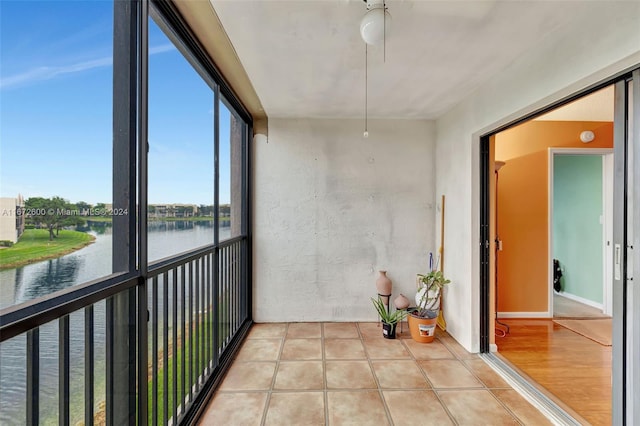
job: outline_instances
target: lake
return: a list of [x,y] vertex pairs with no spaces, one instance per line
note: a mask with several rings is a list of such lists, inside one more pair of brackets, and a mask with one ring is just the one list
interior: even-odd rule
[[[24,302],[75,285],[108,275],[111,271],[112,234],[110,226],[92,224],[86,231],[97,237],[94,243],[82,249],[59,258],[8,270],[0,271],[0,308]],[[26,359],[26,337],[21,335],[0,344],[0,425],[24,425],[25,407]],[[155,221],[148,224],[148,242],[149,262],[150,262],[213,243],[213,221]],[[40,399],[41,423],[57,423],[58,385],[58,321],[40,327]],[[84,312],[73,313],[70,317],[71,395],[76,397],[71,403],[71,425],[83,419]],[[104,400],[104,375],[105,302],[100,302],[94,306],[96,383],[95,401]],[[229,238],[231,228],[220,227],[220,241]]]

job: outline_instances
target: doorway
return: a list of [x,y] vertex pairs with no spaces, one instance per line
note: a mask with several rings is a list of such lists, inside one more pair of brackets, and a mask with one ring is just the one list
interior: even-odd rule
[[[632,272],[640,270],[640,257],[632,246],[640,242],[632,223],[640,221],[640,195],[632,190],[633,182],[640,181],[640,171],[633,164],[639,164],[640,144],[640,88],[631,82],[640,80],[640,69],[611,80],[608,85],[615,84],[614,115],[614,186],[612,215],[613,231],[612,238],[604,237],[604,241],[610,241],[611,252],[602,268],[602,274],[612,275],[612,289],[609,303],[603,290],[602,299],[603,310],[610,303],[613,317],[612,347],[607,357],[611,362],[599,364],[607,375],[601,384],[609,385],[610,393],[605,402],[611,407],[607,414],[606,408],[595,421],[618,424],[627,424],[640,415],[640,406],[632,403],[639,393],[640,371],[636,365],[640,356],[640,329],[637,325],[640,308],[640,292],[632,291]],[[481,172],[480,177],[481,197],[480,237],[482,242],[480,259],[481,329],[481,348],[485,360],[519,384],[518,389],[533,400],[553,419],[561,423],[575,424],[584,420],[573,408],[562,401],[563,396],[574,394],[578,383],[580,391],[600,385],[579,382],[589,374],[578,375],[566,392],[550,392],[498,354],[488,353],[495,340],[494,327],[498,329],[496,319],[503,321],[524,321],[523,330],[530,330],[533,324],[554,334],[556,327],[552,321],[552,310],[541,305],[520,305],[526,308],[534,307],[533,311],[514,311],[514,317],[534,313],[523,320],[517,320],[499,315],[504,306],[494,302],[496,298],[504,301],[503,293],[498,287],[494,293],[492,269],[506,247],[513,247],[500,240],[504,236],[491,221],[495,213],[492,209],[491,177],[495,172],[495,161],[506,161],[498,157],[490,143],[504,129],[511,130],[524,120],[481,137]],[[595,92],[606,85],[602,84],[553,106],[555,108]],[[596,400],[586,397],[578,404],[580,408],[598,409]],[[529,357],[530,366],[548,364],[547,360],[534,355]],[[524,338],[527,344],[520,348],[520,354],[525,355],[532,349],[532,340]],[[494,282],[504,288],[510,282],[497,274]],[[546,293],[548,288],[550,273],[542,281]],[[575,338],[580,335],[563,329],[563,334]],[[557,343],[555,336],[546,338],[543,343]],[[534,298],[526,297],[516,301],[529,303]],[[566,362],[567,352],[557,355]],[[545,249],[545,262],[552,250]],[[510,163],[508,159],[502,170],[507,171]],[[551,266],[545,265],[545,271],[551,271]],[[551,107],[540,114],[551,111]],[[536,180],[533,175],[528,180]],[[501,218],[506,214],[501,210]],[[554,372],[546,372],[553,377]],[[530,226],[526,223],[520,227]]]
[[549,153],[549,260],[549,309],[553,318],[606,318],[612,316],[612,248],[613,226],[612,222],[613,204],[613,149],[588,149],[550,148]]
[[[601,90],[542,116],[496,134],[494,140],[494,164],[503,164],[496,171],[495,197],[497,204],[494,226],[497,234],[495,251],[497,311],[495,342],[499,356],[519,371],[532,379],[559,404],[564,404],[564,411],[581,423],[607,424],[603,420],[611,417],[611,392],[612,326],[611,319],[588,319],[591,308],[594,314],[602,313],[603,299],[604,265],[605,193],[611,193],[613,188],[605,188],[604,154],[612,154],[614,142],[613,86]],[[553,289],[553,259],[558,261],[563,273],[560,291]],[[554,302],[557,298],[569,305],[567,318],[554,318]],[[575,104],[598,104],[601,112],[586,114]],[[585,390],[580,393],[567,391],[567,383],[581,383]],[[587,144],[579,136],[588,131],[592,136]]]

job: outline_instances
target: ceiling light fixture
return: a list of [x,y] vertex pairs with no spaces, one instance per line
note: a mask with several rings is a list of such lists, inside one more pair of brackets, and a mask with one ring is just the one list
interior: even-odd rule
[[388,32],[391,20],[391,16],[387,9],[385,2],[380,0],[364,0],[367,5],[367,11],[360,23],[360,33],[363,40],[370,45],[380,45],[384,43]]
[[365,43],[365,109],[364,113],[365,115],[364,131],[363,136],[364,138],[368,138],[369,134],[368,133],[368,47]]
[[580,140],[584,143],[588,143],[592,142],[595,138],[595,135],[593,131],[588,130],[580,133]]
[[360,23],[360,33],[362,38],[365,43],[365,109],[364,138],[368,138],[368,45],[383,45],[383,61],[386,61],[386,37],[391,20],[391,16],[388,11],[384,0],[363,0],[367,6],[367,11],[362,19]]

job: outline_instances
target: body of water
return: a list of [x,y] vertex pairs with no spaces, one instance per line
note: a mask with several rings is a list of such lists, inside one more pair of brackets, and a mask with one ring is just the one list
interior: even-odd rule
[[[96,237],[95,242],[85,248],[59,258],[0,272],[0,308],[20,303],[111,274],[112,242],[111,227],[95,224],[84,230]],[[0,425],[23,425],[25,420],[26,348],[26,337],[21,335],[0,344]],[[161,222],[149,222],[148,229],[149,262],[151,262],[213,243],[213,222],[181,221]],[[58,386],[58,321],[40,327],[40,399],[41,423],[57,422]],[[83,418],[83,412],[84,318],[84,311],[70,315],[71,395],[75,396],[71,402],[72,424]],[[94,305],[96,382],[95,401],[104,400],[104,376],[105,338],[105,302]],[[230,237],[230,228],[224,226],[220,231],[220,240]]]

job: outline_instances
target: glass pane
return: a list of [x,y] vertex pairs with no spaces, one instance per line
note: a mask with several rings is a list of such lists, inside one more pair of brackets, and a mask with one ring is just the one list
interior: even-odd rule
[[26,404],[25,400],[26,390],[26,341],[27,343],[26,334],[22,334],[1,343],[0,346],[0,424],[5,425],[21,425],[25,424],[25,416]]
[[157,25],[150,18],[149,27],[149,156],[148,254],[149,262],[213,243],[213,149],[213,91]]
[[246,131],[246,124],[228,105],[227,101],[222,98],[220,103],[219,120],[220,126],[219,171],[219,215],[220,219],[219,234],[219,240],[223,240],[241,235],[242,231],[243,183],[243,150]]
[[113,3],[106,1],[27,1],[2,1],[0,20],[0,96],[2,100],[0,138],[2,142],[0,161],[1,200],[0,237],[2,244],[11,247],[0,250],[0,308],[19,303],[112,273],[111,220],[108,209],[112,202]]

